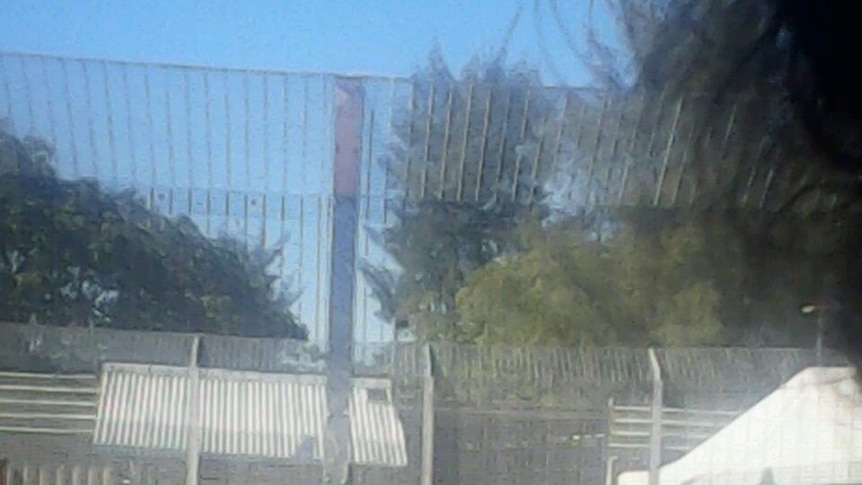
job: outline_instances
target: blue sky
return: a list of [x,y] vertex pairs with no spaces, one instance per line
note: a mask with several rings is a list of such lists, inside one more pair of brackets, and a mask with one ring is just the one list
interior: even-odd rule
[[[3,56],[1,52],[36,53],[98,59],[187,64],[248,69],[378,75],[404,77],[423,67],[436,44],[455,71],[474,55],[493,55],[499,50],[520,6],[524,10],[509,43],[509,61],[525,61],[538,70],[547,84],[585,85],[590,77],[566,42],[574,41],[584,48],[588,1],[560,0],[555,3],[571,36],[568,40],[550,16],[552,0],[543,0],[537,12],[531,0],[328,1],[248,0],[127,0],[21,0],[4,4],[0,27],[0,118],[8,115],[20,132],[50,138],[57,148],[59,173],[67,178],[94,177],[109,186],[134,188],[147,196],[154,208],[172,215],[187,214],[210,236],[224,231],[249,241],[262,233],[269,248],[287,236],[286,260],[278,271],[303,293],[295,309],[316,340],[326,340],[327,262],[327,207],[319,196],[326,193],[332,178],[331,114],[333,95],[331,79],[293,75],[266,83],[260,75],[243,84],[241,77],[212,73],[206,98],[201,76],[97,63],[72,63],[28,57]],[[372,161],[384,153],[394,95],[407,99],[402,83],[366,83],[366,110],[377,110],[378,130],[362,176],[368,201],[359,214],[365,222],[377,224],[384,220],[384,176]],[[375,317],[376,306],[368,301],[361,279],[358,283],[356,333],[359,341],[378,342],[392,338],[391,328]],[[230,205],[229,214],[203,216],[204,199],[216,207]],[[380,258],[360,232],[362,257]],[[606,36],[611,30],[607,14],[594,20]],[[280,220],[276,213],[281,199],[285,200]]]
[[[24,0],[5,3],[0,21],[0,49],[115,59],[172,62],[236,67],[406,76],[422,65],[435,42],[439,43],[447,60],[456,70],[473,54],[495,52],[504,40],[508,26],[522,3],[524,13],[511,41],[510,60],[526,60],[541,70],[546,83],[586,84],[587,74],[566,44],[566,40],[551,19],[549,2],[543,2],[536,16],[533,0],[379,0],[367,1],[331,0],[326,2],[305,0],[150,0],[128,1],[92,0]],[[561,15],[573,32],[576,43],[583,40],[581,24],[587,19],[587,1],[563,0],[556,2]],[[543,40],[537,33],[537,23],[546,32]],[[605,28],[608,21],[606,14],[597,20]]]

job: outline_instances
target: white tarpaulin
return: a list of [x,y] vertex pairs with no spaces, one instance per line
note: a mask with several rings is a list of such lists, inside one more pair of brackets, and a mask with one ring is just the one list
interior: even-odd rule
[[[851,368],[808,368],[798,374],[702,444],[676,461],[660,468],[660,485],[756,485],[763,482],[781,485],[814,485],[862,483],[862,396],[853,379],[854,372]],[[645,470],[622,473],[618,478],[618,485],[647,485],[649,473]]]

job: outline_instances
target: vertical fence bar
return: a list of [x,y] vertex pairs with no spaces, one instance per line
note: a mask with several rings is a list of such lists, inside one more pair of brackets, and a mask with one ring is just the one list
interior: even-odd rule
[[637,114],[634,121],[631,138],[627,141],[625,151],[625,163],[617,197],[617,206],[621,207],[625,204],[626,196],[626,191],[629,172],[632,167],[633,155],[636,151],[641,129],[641,124],[646,108],[646,104],[645,95],[641,94],[638,98],[638,103]]
[[28,114],[28,133],[36,135],[36,129],[34,105],[32,90],[32,86],[27,66],[26,59],[24,56],[19,56],[19,62],[21,70],[21,76],[23,79],[23,91]]
[[[299,263],[297,283],[299,288],[304,288],[305,252],[305,233],[306,219],[305,215],[306,199],[308,194],[307,187],[307,174],[308,140],[309,90],[309,81],[307,77],[303,77],[303,83],[302,108],[300,122],[302,131],[301,138],[301,156],[300,171],[301,183],[299,203],[299,239],[298,250],[299,254],[298,261]],[[299,299],[297,306],[297,314],[304,315],[304,305],[302,299]],[[317,258],[315,262],[315,269],[319,271],[320,253],[319,249],[321,245],[317,245],[318,249]],[[321,205],[318,201],[318,211],[316,215],[318,221],[322,212],[320,209]],[[319,306],[319,302],[315,300],[315,306]],[[317,285],[318,290],[321,285]]]
[[421,485],[433,485],[434,449],[435,406],[434,391],[434,376],[430,344],[425,344],[424,349],[424,354],[425,366],[423,380],[423,397],[421,438],[422,442],[421,449]]
[[671,128],[669,134],[660,171],[659,177],[657,182],[653,199],[653,206],[658,208],[661,198],[662,190],[664,186],[665,180],[673,149],[676,143],[679,120],[683,109],[685,98],[680,98],[677,104]]
[[[103,78],[103,93],[105,100],[107,130],[111,171],[112,182],[116,185],[119,183],[119,170],[117,157],[113,106],[111,102],[111,91],[109,85],[109,71],[107,61],[101,63]],[[50,95],[47,96],[50,100]]]
[[189,70],[184,70],[182,74],[183,88],[183,93],[185,108],[186,138],[186,159],[188,180],[189,198],[189,204],[188,215],[191,216],[191,199],[192,189],[197,187],[195,183],[194,170],[195,166],[192,146],[193,136],[193,123],[190,88],[189,74]]
[[[367,114],[368,122],[366,156],[367,163],[365,167],[364,183],[360,186],[361,193],[359,200],[362,200],[362,207],[360,219],[367,227],[370,217],[372,205],[372,188],[374,148],[374,133],[376,128],[375,109],[370,109]],[[361,327],[362,342],[368,341],[368,301],[370,297],[370,291],[367,284],[363,284],[359,304],[360,310],[356,325],[357,329]],[[368,233],[363,230],[364,234],[362,241],[357,243],[361,245],[361,261],[368,261],[370,252]],[[359,274],[357,265],[357,273]]]
[[[263,90],[262,111],[261,116],[265,133],[262,139],[263,157],[263,167],[264,189],[264,193],[270,192],[270,165],[271,161],[269,148],[269,127],[271,127],[269,109],[269,98],[270,94],[269,85],[269,75],[265,74],[262,77],[263,83],[262,92]],[[266,226],[266,212],[264,212],[264,229]],[[266,244],[265,239],[263,244]]]
[[[416,129],[416,119],[415,115],[418,111],[417,85],[412,84],[410,88],[410,101],[408,115],[409,125],[408,123],[407,143],[408,147],[413,146]],[[410,183],[413,163],[413,153],[409,148],[406,152],[406,160],[404,165],[403,178],[403,183],[405,192],[401,202],[402,209],[413,194],[411,191],[411,187]],[[390,117],[390,126],[394,125],[393,121]]]
[[424,154],[422,162],[421,160],[422,172],[420,178],[420,191],[419,198],[424,199],[426,195],[429,169],[430,163],[430,158],[432,131],[434,125],[435,107],[435,84],[431,82],[428,98],[428,111],[425,129]]
[[455,88],[450,88],[448,91],[446,105],[446,115],[444,128],[440,170],[439,172],[438,199],[444,199],[446,188],[445,180],[447,175],[447,166],[449,155],[449,149],[451,138],[454,96]]
[[84,61],[79,61],[82,71],[85,92],[84,97],[87,114],[86,113],[90,147],[90,154],[93,158],[91,164],[93,170],[92,175],[94,178],[99,179],[99,154],[96,142],[96,135],[94,126],[92,97],[91,92],[90,73],[89,75],[88,63]]
[[128,73],[128,66],[121,66],[121,78],[123,86],[124,100],[124,105],[126,113],[126,127],[129,158],[131,165],[130,169],[131,173],[131,183],[133,187],[137,188],[138,181],[138,160],[135,145],[135,136],[133,128],[131,101],[132,96],[131,94]]
[[[532,204],[538,188],[538,177],[540,165],[542,164],[542,157],[546,148],[545,147],[546,142],[545,135],[540,133],[538,139],[532,166],[530,173],[530,177],[527,183],[529,187],[527,198],[527,203]],[[548,121],[546,115],[542,120],[543,124]]]
[[6,56],[0,54],[0,73],[4,73],[0,77],[2,80],[3,91],[6,98],[5,113],[4,115],[10,124],[12,121],[12,94],[9,80],[8,71],[6,67]]
[[327,392],[329,416],[327,422],[324,455],[324,474],[329,483],[345,484],[349,477],[350,445],[350,426],[348,407],[352,369],[352,353],[354,314],[355,267],[358,213],[358,172],[362,156],[363,110],[364,98],[363,86],[360,80],[348,78],[337,78],[335,89],[336,104],[335,115],[335,135],[334,205],[332,221],[329,329],[329,342],[327,356]]
[[[149,135],[148,140],[150,167],[150,189],[155,185],[158,175],[155,151],[155,143],[153,134],[154,127],[152,97],[149,70],[145,68],[143,74],[145,96],[146,116],[147,130]],[[147,198],[147,208],[151,210],[151,197]]]
[[[251,178],[250,137],[250,99],[249,76],[252,75],[248,72],[243,72],[242,77],[243,107],[243,163],[245,171],[245,181],[244,190],[248,190],[251,186]],[[243,224],[248,225],[248,221],[246,219]]]
[[503,171],[503,161],[507,147],[507,141],[508,127],[512,112],[512,90],[507,90],[505,106],[502,121],[500,141],[498,147],[496,159],[497,163],[491,197],[494,203],[499,202],[499,193],[502,188],[501,182]]
[[188,388],[189,393],[188,414],[188,435],[185,485],[197,485],[199,478],[199,468],[201,437],[200,422],[201,418],[199,393],[200,389],[200,372],[198,366],[201,336],[197,335],[193,340],[190,354]]
[[488,132],[490,124],[492,100],[494,91],[489,88],[485,106],[485,114],[483,117],[483,122],[481,138],[480,151],[478,158],[478,165],[475,189],[473,202],[479,202],[481,197],[481,190],[485,165],[486,155],[488,148]]
[[[282,117],[281,130],[281,144],[280,148],[281,172],[281,182],[277,190],[280,195],[279,227],[280,241],[286,241],[286,234],[288,191],[287,192],[289,174],[288,167],[289,160],[288,153],[289,131],[289,116],[290,110],[288,93],[289,89],[288,83],[289,79],[286,75],[281,78],[281,93],[280,101],[281,105],[280,116]],[[285,280],[286,255],[288,247],[286,243],[283,243],[280,248],[281,254],[278,273],[282,280]]]
[[461,142],[461,155],[459,163],[459,169],[456,198],[458,202],[462,201],[463,193],[464,181],[470,131],[471,114],[473,109],[473,101],[475,89],[475,82],[471,82],[469,87],[464,118],[464,130]]
[[[596,164],[601,162],[599,155],[601,149],[604,123],[610,104],[606,98],[602,104],[601,110],[599,113],[599,118],[596,125],[596,133],[587,168],[586,184],[584,192],[584,205],[589,207],[592,197],[592,192],[594,185],[594,176],[596,169]],[[581,134],[585,130],[581,127]]]
[[233,188],[233,178],[231,154],[232,152],[232,131],[231,112],[229,75],[225,72],[224,77],[224,89],[223,104],[225,111],[225,148],[224,146],[225,160],[226,186],[228,190],[228,196]]
[[603,444],[603,455],[605,462],[605,485],[614,485],[614,464],[617,456],[611,455],[611,440],[614,434],[614,410],[615,402],[613,396],[608,399],[607,409],[606,430],[606,438]]
[[43,85],[42,87],[46,97],[47,119],[49,125],[48,129],[51,145],[55,150],[57,146],[56,124],[54,105],[52,98],[53,91],[51,88],[51,84],[48,80],[49,78],[46,64],[47,62],[44,58],[40,58],[40,63],[42,74]]
[[[167,139],[168,159],[168,168],[171,192],[169,193],[173,195],[173,189],[177,187],[177,180],[175,156],[174,145],[175,145],[173,123],[173,112],[171,91],[172,91],[170,84],[171,78],[169,70],[165,70],[165,78],[167,86],[165,88],[165,131]],[[171,202],[170,214],[173,215],[172,199]]]
[[651,424],[650,441],[649,464],[649,485],[659,485],[662,448],[662,425],[663,403],[663,383],[661,370],[656,353],[655,348],[649,348],[648,352],[653,383],[651,409]]
[[[519,137],[516,143],[519,144],[525,140],[529,123],[531,103],[532,99],[532,88],[527,88],[522,115],[521,124],[519,132]],[[512,182],[511,180],[512,201],[518,201],[518,192],[519,180],[521,168],[521,161],[523,157],[520,151],[516,151],[515,164]]]

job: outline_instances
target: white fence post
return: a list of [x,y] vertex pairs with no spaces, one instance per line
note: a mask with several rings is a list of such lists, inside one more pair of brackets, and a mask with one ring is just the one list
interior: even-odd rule
[[663,383],[661,370],[657,356],[654,348],[649,348],[648,352],[650,363],[653,384],[651,408],[651,423],[649,463],[649,485],[659,485],[660,481],[660,474],[662,447],[662,425],[663,403]]
[[611,456],[611,442],[614,430],[613,431],[614,411],[614,400],[612,396],[608,400],[608,405],[607,430],[608,430],[604,445],[605,471],[605,485],[614,485],[614,463],[616,460],[616,456]]
[[425,370],[423,378],[423,392],[422,425],[421,435],[422,443],[421,485],[433,485],[434,447],[435,406],[434,391],[434,380],[431,351],[429,344],[425,344],[424,349]]
[[188,442],[187,447],[186,470],[187,471],[185,485],[197,485],[199,476],[199,463],[201,434],[200,431],[200,417],[201,419],[199,392],[200,382],[199,370],[198,365],[201,336],[197,335],[193,338],[189,367],[189,375],[188,386],[189,394],[188,417]]

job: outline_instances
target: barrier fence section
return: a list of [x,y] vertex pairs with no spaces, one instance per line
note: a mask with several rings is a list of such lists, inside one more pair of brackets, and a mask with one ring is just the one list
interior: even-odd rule
[[[534,180],[550,175],[544,188],[571,207],[622,206],[671,208],[696,202],[700,192],[715,187],[698,169],[692,134],[702,115],[699,96],[672,99],[655,92],[623,98],[576,88],[516,89],[480,81],[438,81],[375,77],[348,78],[360,86],[361,121],[351,148],[358,150],[358,167],[336,167],[336,110],[341,96],[338,75],[131,62],[0,52],[0,118],[14,134],[44,138],[54,150],[46,150],[62,178],[92,178],[111,190],[134,189],[151,208],[168,215],[188,217],[208,236],[230,235],[251,247],[275,250],[280,254],[273,267],[284,289],[300,293],[293,307],[317,344],[328,343],[333,241],[334,181],[356,171],[357,214],[353,335],[357,343],[392,341],[394,328],[378,316],[379,305],[358,266],[363,262],[384,263],[388,257],[373,234],[394,222],[394,210],[408,200],[431,198],[483,204],[506,196],[527,203],[539,192]],[[741,100],[734,100],[713,114],[722,129],[698,143],[743,160],[746,172],[732,178],[741,186],[733,188],[742,206],[757,209],[774,207],[799,175],[782,168],[780,150],[770,150],[765,140],[751,140],[734,128]]]
[[[145,200],[148,207],[169,216],[187,216],[209,237],[230,236],[246,243],[251,248],[276,249],[280,255],[273,267],[284,289],[300,293],[293,308],[310,331],[311,340],[323,346],[327,343],[335,147],[334,136],[337,75],[290,73],[108,61],[7,53],[0,53],[0,115],[6,128],[18,135],[42,138],[50,144],[52,161],[59,175],[67,179],[92,178],[111,191],[133,189]],[[366,224],[379,225],[385,223],[385,173],[375,161],[383,155],[394,108],[410,89],[408,82],[396,79],[363,79],[364,94],[361,166],[359,176],[361,199],[359,205],[359,256],[375,257],[363,229]],[[392,330],[378,319],[366,298],[357,298],[357,341],[390,342]],[[365,294],[359,275],[359,294]]]
[[[781,395],[781,387],[809,371],[819,359],[814,349],[655,349],[662,372],[661,449],[654,449],[650,440],[654,431],[652,381],[648,350],[618,348],[570,349],[481,348],[459,344],[382,344],[369,353],[378,359],[359,363],[354,370],[365,388],[390,389],[386,392],[366,391],[370,403],[392,403],[403,428],[407,466],[354,465],[354,483],[415,483],[432,474],[436,484],[533,482],[541,485],[602,483],[624,471],[647,469],[651,453],[660,452],[662,465],[682,457],[755,406]],[[282,381],[293,386],[322,377],[323,359],[302,342],[148,332],[1,324],[0,335],[0,451],[21,474],[25,464],[35,481],[37,467],[69,474],[74,466],[112,467],[115,472],[144,473],[147,465],[183,476],[183,457],[146,454],[121,455],[93,453],[93,438],[102,369],[119,366],[157,373],[159,368],[184,369],[197,338],[201,373],[217,380],[243,374],[250,383],[261,374],[269,375],[263,388]],[[203,455],[200,467],[201,477],[212,476],[213,484],[259,474],[263,484],[288,472],[300,483],[316,483],[320,477],[319,466],[297,464],[295,458],[257,464]],[[394,432],[386,419],[369,417],[362,425],[370,456],[386,451]],[[830,413],[846,408],[813,392],[812,397]],[[779,402],[770,408],[775,420],[795,405]],[[824,364],[842,369],[841,356],[826,354]],[[269,419],[265,406],[248,414]],[[288,403],[302,396],[288,392]],[[434,375],[429,394],[427,371]],[[423,470],[423,463],[433,463],[433,469]],[[301,413],[301,407],[280,412]]]
[[[539,193],[530,176],[567,166],[563,194],[571,204],[670,208],[695,201],[707,185],[692,164],[693,98],[669,100],[657,95],[624,101],[555,88],[517,98],[471,81],[448,91],[415,80],[370,78],[350,79],[361,86],[361,128],[350,146],[358,149],[357,226],[352,332],[356,374],[393,381],[407,438],[409,472],[363,470],[355,480],[366,483],[407,483],[426,475],[421,447],[432,439],[423,433],[428,380],[420,377],[425,361],[433,361],[433,474],[438,483],[568,483],[612,483],[620,471],[647,468],[650,456],[679,457],[818,360],[813,350],[773,349],[666,349],[653,352],[662,374],[662,394],[657,402],[649,353],[642,349],[503,349],[434,344],[423,361],[421,346],[395,343],[393,326],[376,316],[378,306],[357,265],[386,259],[372,234],[392,221],[394,210],[406,199],[426,198],[484,203],[505,196],[528,202]],[[189,217],[207,236],[227,235],[281,253],[273,268],[285,288],[301,292],[293,307],[319,348],[329,343],[336,169],[336,131],[340,76],[81,59],[0,52],[0,116],[13,133],[47,139],[46,153],[64,179],[92,178],[111,190],[134,189],[149,207],[167,215]],[[33,324],[0,328],[3,374],[0,387],[21,388],[16,372],[89,374],[91,380],[102,361],[185,366],[193,337],[132,331],[120,338],[107,329],[47,329]],[[323,373],[316,350],[297,342],[205,336],[201,367],[276,373]],[[780,151],[766,152],[764,141],[735,138],[735,100],[721,114],[725,128],[705,141],[716,149],[733,148],[733,156],[755,159],[736,180],[740,205],[768,210],[797,175],[780,171]],[[58,455],[38,455],[52,446],[21,443],[18,456],[42,456],[45,468],[5,469],[7,483],[20,472],[39,480],[112,476],[90,452],[80,452],[72,465]],[[201,471],[239,481],[284,475],[285,469],[201,463]],[[393,174],[385,165],[392,153],[403,153],[405,173]],[[318,469],[292,469],[299,482],[320,479]],[[530,107],[543,103],[554,107],[533,120]],[[658,430],[669,437],[659,446],[649,438]],[[43,393],[42,385],[29,383],[25,393]],[[23,418],[3,406],[14,426]],[[507,151],[516,168],[502,166]],[[642,126],[655,126],[651,136],[643,136]],[[581,113],[593,109],[589,124]]]

